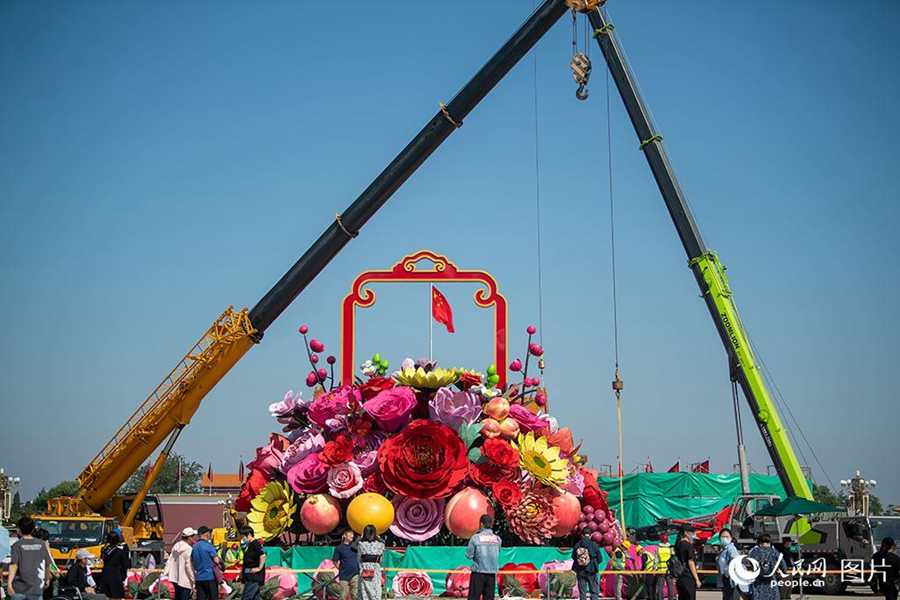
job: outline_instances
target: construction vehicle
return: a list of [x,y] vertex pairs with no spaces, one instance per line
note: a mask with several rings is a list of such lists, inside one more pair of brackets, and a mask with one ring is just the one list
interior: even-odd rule
[[[812,499],[811,491],[775,407],[741,321],[722,264],[717,255],[706,246],[671,167],[659,133],[655,131],[626,62],[616,34],[599,9],[600,0],[546,0],[447,105],[442,104],[433,117],[344,212],[324,232],[250,311],[228,308],[77,478],[81,488],[76,498],[67,499],[62,506],[77,516],[88,513],[107,514],[120,520],[122,527],[148,532],[137,517],[145,510],[147,493],[177,437],[199,407],[200,402],[253,345],[261,341],[265,331],[347,243],[356,238],[363,226],[455,130],[475,107],[552,26],[571,9],[586,13],[638,137],[639,149],[644,153],[687,255],[687,264],[693,273],[728,356],[735,393],[739,385],[787,494]],[[125,513],[104,513],[102,509],[128,477],[165,441],[165,445],[140,491],[131,500]],[[738,455],[744,463],[742,442]]]

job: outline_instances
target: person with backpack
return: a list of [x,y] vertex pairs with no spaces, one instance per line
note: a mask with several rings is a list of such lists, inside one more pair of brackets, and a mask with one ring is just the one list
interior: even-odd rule
[[598,600],[598,592],[599,588],[597,575],[599,570],[599,563],[601,559],[600,546],[590,538],[593,532],[590,528],[584,527],[581,532],[581,537],[574,546],[572,554],[573,562],[573,569],[575,573],[580,599],[585,600],[590,596],[590,600]]
[[679,530],[679,539],[676,544],[674,552],[668,562],[667,575],[675,580],[679,600],[696,600],[696,591],[702,585],[697,572],[693,542],[696,536],[694,526],[685,523]]
[[780,593],[776,579],[785,574],[781,554],[772,544],[771,535],[762,533],[757,540],[757,545],[749,551],[748,556],[759,563],[759,575],[751,584],[751,592],[754,600],[780,600]]
[[672,555],[672,548],[667,534],[660,534],[660,542],[656,549],[657,557],[657,570],[664,572],[658,576],[658,585],[655,596],[656,600],[664,600],[665,597],[669,600],[675,600],[676,596],[676,588],[674,579],[668,576],[668,562]]

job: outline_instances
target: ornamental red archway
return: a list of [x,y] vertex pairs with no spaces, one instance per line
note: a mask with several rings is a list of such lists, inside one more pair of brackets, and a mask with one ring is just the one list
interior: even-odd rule
[[[366,271],[357,276],[352,285],[350,293],[344,298],[342,308],[342,325],[341,376],[342,384],[352,384],[354,379],[356,307],[367,308],[375,304],[375,293],[365,286],[370,283],[447,282],[483,283],[484,288],[477,289],[474,294],[474,300],[477,306],[484,308],[494,307],[494,358],[500,387],[507,384],[507,303],[505,297],[499,293],[496,280],[488,272],[477,270],[461,270],[444,256],[428,250],[422,250],[414,254],[405,256],[389,270],[378,270]],[[424,259],[431,263],[430,268],[421,268],[416,264]]]

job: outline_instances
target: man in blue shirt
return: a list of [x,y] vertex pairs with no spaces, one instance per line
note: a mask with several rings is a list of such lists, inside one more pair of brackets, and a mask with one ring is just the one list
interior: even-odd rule
[[487,513],[480,517],[480,529],[470,540],[465,554],[472,562],[470,582],[468,594],[468,600],[494,600],[496,587],[496,580],[499,567],[499,555],[501,547],[501,539],[492,531],[493,517]]
[[209,541],[211,530],[208,526],[201,526],[197,531],[199,538],[193,547],[191,553],[191,559],[195,572],[196,600],[218,600],[218,586],[214,569],[214,565],[220,565],[220,560],[214,547]]
[[359,574],[360,570],[357,553],[357,549],[354,544],[355,532],[351,529],[346,529],[343,534],[341,543],[335,549],[332,559],[338,570],[338,574],[340,594],[340,600],[347,600],[349,594],[350,600],[357,600],[359,591]]

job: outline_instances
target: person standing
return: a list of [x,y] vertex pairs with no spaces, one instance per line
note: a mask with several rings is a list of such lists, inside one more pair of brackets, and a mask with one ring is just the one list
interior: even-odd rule
[[642,568],[645,573],[644,578],[644,584],[647,600],[653,600],[657,597],[661,579],[661,575],[656,572],[659,570],[658,555],[656,549],[651,549],[644,547],[641,554]]
[[26,516],[19,519],[17,525],[19,530],[20,540],[11,548],[9,573],[7,579],[7,594],[16,600],[42,600],[44,589],[49,586],[51,575],[51,565],[53,561],[47,544],[42,540],[32,537],[36,527],[34,520],[30,517]]
[[882,541],[879,551],[874,554],[872,558],[873,582],[877,582],[877,587],[887,600],[897,600],[900,586],[900,558],[896,553],[896,545],[894,539],[886,536]]
[[572,554],[573,562],[573,570],[575,571],[580,600],[586,600],[589,594],[591,600],[598,600],[598,593],[599,587],[597,578],[601,556],[599,546],[591,539],[592,531],[589,527],[584,527],[581,532],[581,536],[574,546]]
[[763,534],[758,537],[756,546],[749,551],[748,556],[759,563],[759,576],[751,583],[751,589],[753,600],[779,600],[780,595],[776,579],[779,573],[784,574],[780,563],[781,555],[772,545],[770,534]]
[[370,524],[363,529],[362,537],[358,545],[358,560],[360,564],[359,595],[360,600],[382,600],[382,574],[381,565],[386,544],[378,537],[375,526]]
[[[54,592],[54,580],[59,580],[60,572],[54,561],[52,559],[49,563],[50,573],[51,576],[50,581],[43,591],[43,600],[51,600],[56,595]],[[49,531],[37,526],[32,536],[42,541],[47,546],[49,552]]]
[[781,538],[781,543],[774,546],[781,556],[781,563],[784,568],[785,576],[783,583],[780,587],[780,596],[781,600],[787,600],[791,597],[792,591],[792,584],[793,580],[791,575],[794,565],[793,557],[791,550],[792,539],[788,535]]
[[501,547],[501,539],[492,531],[493,517],[488,514],[483,514],[480,518],[480,529],[469,541],[466,551],[466,557],[472,561],[468,600],[494,600],[496,589],[496,581],[499,568],[499,555]]
[[340,600],[358,600],[359,586],[359,565],[357,549],[353,543],[355,538],[355,532],[348,528],[343,533],[341,542],[335,549],[332,559],[338,571],[338,575],[340,594]]
[[174,600],[190,600],[192,591],[195,586],[195,575],[192,560],[192,548],[197,531],[191,527],[187,527],[182,532],[180,538],[174,545],[165,566],[164,575],[173,585],[175,591]]
[[664,572],[659,576],[655,599],[660,600],[666,599],[673,600],[676,598],[675,580],[668,576],[668,562],[672,555],[672,548],[667,534],[660,534],[660,543],[657,547],[657,565],[658,570]]
[[127,577],[129,565],[128,560],[128,553],[120,546],[121,538],[114,530],[107,535],[106,544],[101,551],[101,557],[103,561],[103,566],[98,578],[98,591],[112,600],[122,600],[125,596],[125,587],[124,582]]
[[197,531],[199,538],[191,550],[191,560],[195,574],[195,584],[197,596],[196,600],[218,600],[218,585],[215,573],[215,566],[221,563],[214,546],[209,541],[211,530],[208,526],[201,526]]
[[265,583],[265,572],[266,552],[259,540],[255,538],[254,531],[251,527],[245,526],[239,531],[243,537],[243,555],[241,577],[244,584],[241,600],[261,600],[260,593],[261,586]]
[[674,556],[682,566],[681,571],[676,578],[676,588],[679,600],[696,600],[696,591],[702,585],[697,572],[693,542],[695,535],[695,528],[689,524],[681,527],[679,531],[679,539],[675,545]]
[[732,581],[730,577],[729,567],[732,561],[740,555],[733,541],[732,531],[724,527],[719,533],[719,540],[721,545],[721,549],[717,557],[717,567],[720,583],[722,590],[722,600],[736,600],[735,595],[737,587]]

